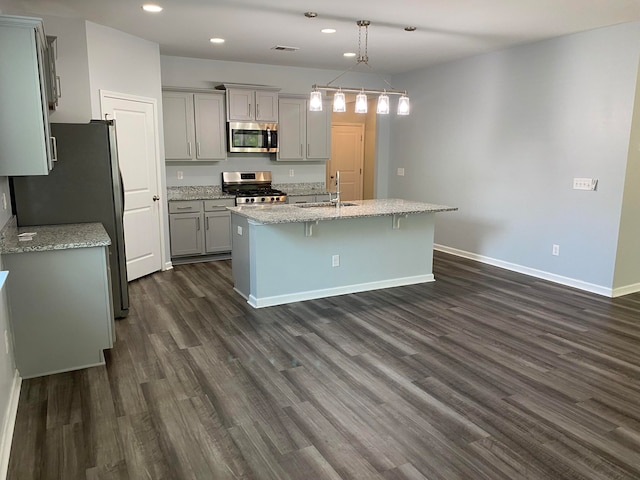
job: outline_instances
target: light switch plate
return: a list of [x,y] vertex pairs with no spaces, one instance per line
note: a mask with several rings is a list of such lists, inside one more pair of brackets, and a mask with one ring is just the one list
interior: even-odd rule
[[405,169],[403,168],[397,168],[397,175],[400,176],[404,176],[405,174]]

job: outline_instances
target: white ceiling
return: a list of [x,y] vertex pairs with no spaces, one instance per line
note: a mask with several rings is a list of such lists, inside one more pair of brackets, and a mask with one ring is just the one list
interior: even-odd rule
[[[141,10],[142,0],[0,0],[0,9],[4,14],[47,15],[79,17],[159,43],[161,54],[169,55],[257,63],[342,70],[354,64],[356,60],[343,58],[344,51],[357,51],[358,39],[357,19],[370,19],[368,50],[369,64],[379,73],[400,73],[447,61],[543,39],[619,23],[640,20],[640,0],[304,0],[146,0],[164,6],[164,12],[150,15]],[[270,50],[275,45],[300,47],[295,53]],[[221,37],[227,39],[223,45],[211,45],[210,37]],[[329,35],[319,32],[324,27],[336,27],[337,33]],[[309,19],[302,14],[308,11],[318,12],[318,18]],[[418,28],[415,32],[406,32],[403,28],[410,25]]]

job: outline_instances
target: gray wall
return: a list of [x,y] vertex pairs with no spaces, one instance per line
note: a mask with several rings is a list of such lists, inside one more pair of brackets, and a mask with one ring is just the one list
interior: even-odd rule
[[[411,92],[412,110],[410,117],[392,117],[391,158],[388,170],[390,195],[457,206],[460,212],[438,217],[435,242],[465,252],[607,288],[612,287],[640,49],[640,22],[609,27],[501,51],[394,77],[393,84]],[[591,177],[599,179],[598,192],[572,191],[572,177]],[[560,244],[560,256],[551,256],[552,244]],[[405,168],[405,177],[396,176],[397,167]]]

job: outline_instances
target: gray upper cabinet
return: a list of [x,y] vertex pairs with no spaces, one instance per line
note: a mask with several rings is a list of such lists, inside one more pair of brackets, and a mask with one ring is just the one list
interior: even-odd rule
[[165,160],[193,161],[204,160],[226,160],[226,129],[224,109],[224,96],[221,92],[199,93],[165,90],[163,94],[163,118],[165,145]]
[[247,88],[228,88],[226,97],[227,103],[227,121],[254,122],[274,123],[278,121],[278,92],[276,89],[272,90],[259,90]]
[[47,75],[51,68],[45,64],[48,56],[47,41],[41,20],[27,17],[0,16],[0,176],[47,175],[51,169],[54,161],[55,140],[50,137],[49,117],[49,102],[47,96]]
[[331,146],[331,110],[329,102],[325,102],[321,112],[309,112],[307,98],[279,96],[279,150],[277,158],[281,161],[325,161],[330,158]]

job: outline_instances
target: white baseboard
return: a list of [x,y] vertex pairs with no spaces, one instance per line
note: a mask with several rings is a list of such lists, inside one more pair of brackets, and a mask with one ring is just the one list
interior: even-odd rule
[[640,292],[640,283],[630,285],[613,289],[613,297],[617,297],[626,295],[634,293]]
[[[433,274],[420,275],[393,279],[331,288],[267,297],[257,298],[252,295],[247,299],[248,303],[255,308],[259,308],[314,299],[322,298],[360,292],[422,283],[433,282],[434,278]],[[246,296],[239,292],[245,299]]]
[[9,405],[5,414],[4,424],[2,430],[2,435],[0,439],[0,480],[6,479],[12,442],[18,407],[22,379],[16,369],[11,389]]
[[165,262],[164,267],[163,266],[162,271],[171,270],[173,267],[173,265],[171,261],[167,261],[169,262]]
[[605,287],[547,272],[492,258],[442,245],[434,244],[434,250],[473,260],[519,273],[550,281],[556,283],[572,287],[600,295],[610,297],[616,296],[611,288]]

